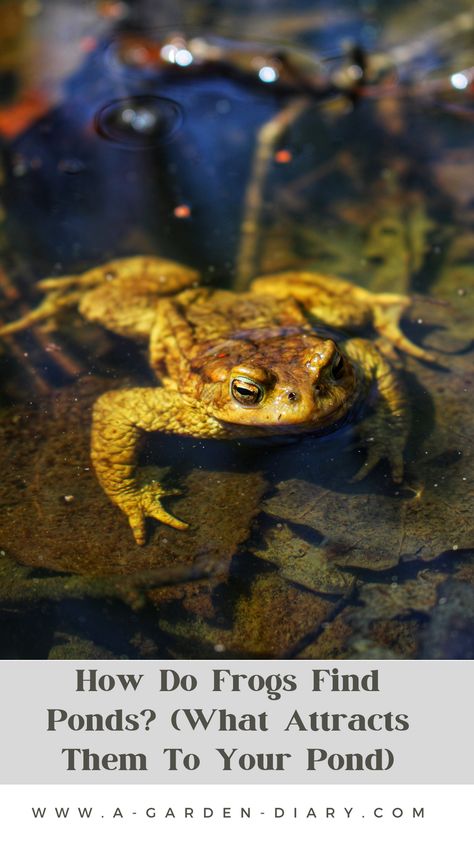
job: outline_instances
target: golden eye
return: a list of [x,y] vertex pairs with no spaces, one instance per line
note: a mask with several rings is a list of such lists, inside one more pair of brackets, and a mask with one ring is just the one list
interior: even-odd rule
[[235,377],[231,383],[231,393],[233,398],[241,404],[245,406],[250,406],[258,404],[264,398],[264,389],[261,385],[250,379],[243,377]]
[[337,354],[334,359],[332,365],[331,370],[331,374],[334,379],[338,380],[343,376],[344,372],[344,360],[340,354]]

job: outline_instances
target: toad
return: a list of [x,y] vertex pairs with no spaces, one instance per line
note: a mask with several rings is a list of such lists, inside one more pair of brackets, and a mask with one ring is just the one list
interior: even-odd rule
[[[412,300],[407,296],[373,293],[344,279],[311,271],[288,271],[256,278],[244,294],[201,286],[198,272],[181,264],[157,257],[136,256],[113,261],[78,275],[43,280],[38,286],[47,294],[38,307],[0,330],[3,337],[57,314],[66,306],[77,305],[82,316],[120,335],[148,345],[150,365],[158,381],[158,386],[109,391],[96,400],[93,411],[91,453],[96,476],[107,496],[125,513],[137,544],[146,542],[146,517],[180,530],[189,526],[163,507],[163,498],[176,492],[154,479],[141,480],[137,467],[137,454],[144,434],[153,431],[201,438],[234,439],[329,433],[357,414],[363,416],[358,429],[366,453],[364,464],[353,479],[360,480],[383,458],[389,461],[394,482],[403,481],[403,454],[409,427],[409,408],[394,360],[396,348],[429,362],[433,355],[412,343],[399,328],[399,319]],[[359,336],[372,330],[373,340]]]

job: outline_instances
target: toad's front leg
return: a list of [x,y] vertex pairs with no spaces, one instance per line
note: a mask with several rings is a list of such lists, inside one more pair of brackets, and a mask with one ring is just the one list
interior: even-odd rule
[[397,372],[373,344],[361,339],[353,339],[345,342],[345,349],[355,364],[359,366],[363,380],[366,384],[367,402],[372,405],[372,411],[358,426],[359,437],[367,451],[365,463],[353,478],[354,481],[362,480],[384,457],[389,461],[393,482],[400,483],[403,478],[404,458],[403,454],[408,436],[410,424],[410,410],[404,390]]
[[174,390],[159,388],[137,388],[106,393],[94,404],[91,449],[92,460],[97,477],[106,494],[126,515],[137,543],[145,544],[145,517],[151,517],[177,529],[186,529],[187,525],[167,512],[160,500],[168,494],[173,494],[156,481],[141,482],[137,476],[137,451],[145,432],[158,431],[207,438],[225,438],[225,431],[219,422],[205,414],[193,399],[184,397]]

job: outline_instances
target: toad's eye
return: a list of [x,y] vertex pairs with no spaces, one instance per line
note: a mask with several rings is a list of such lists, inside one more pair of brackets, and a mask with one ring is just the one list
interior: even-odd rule
[[237,377],[232,380],[231,385],[231,393],[234,399],[244,406],[249,406],[258,404],[264,398],[264,390],[261,385],[247,378],[241,377]]
[[337,354],[332,364],[331,371],[332,378],[339,379],[343,376],[344,370],[344,360],[340,354]]

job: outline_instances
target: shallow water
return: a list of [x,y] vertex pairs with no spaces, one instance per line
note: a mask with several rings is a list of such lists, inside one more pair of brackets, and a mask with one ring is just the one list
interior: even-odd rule
[[[95,479],[89,456],[90,412],[95,399],[110,388],[154,383],[143,349],[83,320],[72,308],[53,322],[17,334],[2,344],[0,539],[0,617],[2,658],[137,657],[474,658],[474,580],[472,572],[472,275],[474,200],[472,152],[472,88],[455,87],[472,63],[465,31],[438,30],[468,7],[451,8],[450,17],[434,2],[417,12],[402,4],[366,5],[360,10],[278,6],[270,16],[257,6],[246,15],[227,4],[193,15],[182,6],[184,33],[225,49],[225,61],[164,66],[155,58],[178,24],[140,14],[140,4],[85,4],[81,13],[58,1],[21,24],[13,64],[17,91],[6,90],[0,110],[4,212],[0,234],[2,321],[16,318],[40,299],[34,285],[39,278],[81,271],[106,260],[137,253],[161,254],[199,268],[209,285],[244,288],[253,275],[299,266],[342,275],[374,291],[415,294],[402,326],[411,339],[438,354],[439,366],[403,357],[403,376],[413,415],[402,487],[391,482],[386,461],[357,485],[349,482],[365,458],[351,425],[327,437],[306,437],[294,442],[216,442],[150,434],[141,457],[142,468],[161,465],[184,494],[168,499],[169,509],[193,526],[185,534],[150,522],[147,545],[137,547],[122,513],[109,502]],[[336,83],[355,59],[344,42],[349,37],[393,67],[364,90],[344,95]],[[320,60],[310,65],[322,81],[317,92],[284,74],[268,83],[257,76],[284,47],[290,57],[317,50]],[[263,175],[255,167],[254,153],[258,128],[295,107],[295,118],[267,151]],[[246,240],[243,219],[256,221],[256,236]],[[259,187],[258,203],[248,205],[248,184]]]

